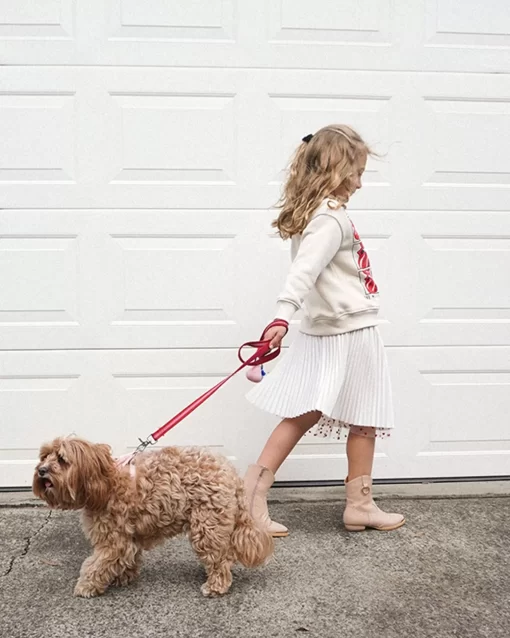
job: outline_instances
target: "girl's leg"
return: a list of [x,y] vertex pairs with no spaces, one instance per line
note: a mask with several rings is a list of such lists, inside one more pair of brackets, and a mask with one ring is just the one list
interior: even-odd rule
[[375,428],[361,428],[354,426],[350,430],[347,442],[348,476],[348,481],[364,475],[372,476],[373,463],[375,450]]
[[371,428],[352,426],[347,441],[348,475],[346,482],[346,507],[344,513],[344,525],[350,531],[362,531],[368,527],[384,531],[396,529],[405,523],[405,519],[401,514],[386,513],[379,509],[372,498],[372,471],[375,447],[375,428]]
[[249,510],[254,519],[274,536],[279,537],[289,535],[286,527],[270,519],[267,506],[267,494],[274,481],[274,474],[280,467],[291,451],[308,430],[315,425],[321,416],[319,412],[311,412],[296,418],[285,419],[278,425],[269,438],[258,460],[257,464],[249,466],[245,479],[245,489]]
[[275,429],[267,441],[258,459],[257,464],[270,470],[275,474],[293,449],[306,432],[317,423],[321,416],[320,412],[309,412],[299,417],[286,419],[281,422]]

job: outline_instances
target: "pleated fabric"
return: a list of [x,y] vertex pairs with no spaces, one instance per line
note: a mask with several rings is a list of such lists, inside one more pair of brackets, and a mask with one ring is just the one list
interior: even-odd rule
[[388,436],[394,425],[391,385],[384,345],[376,326],[363,329],[335,336],[313,336],[299,333],[286,354],[277,365],[247,396],[248,400],[261,409],[281,418],[293,418],[311,411],[320,411],[323,416],[309,433],[318,436],[340,438],[349,426],[371,427],[376,428],[376,436]]

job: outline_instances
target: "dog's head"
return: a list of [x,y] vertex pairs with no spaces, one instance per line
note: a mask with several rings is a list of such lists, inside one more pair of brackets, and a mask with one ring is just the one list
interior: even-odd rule
[[51,442],[42,446],[40,452],[40,461],[36,467],[33,479],[33,493],[53,508],[78,510],[84,508],[96,510],[105,507],[111,494],[115,472],[115,466],[109,446],[102,444],[94,444],[78,438],[58,438]]

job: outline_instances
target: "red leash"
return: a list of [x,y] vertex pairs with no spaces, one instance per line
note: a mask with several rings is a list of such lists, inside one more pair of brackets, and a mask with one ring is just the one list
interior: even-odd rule
[[[228,381],[243,369],[249,366],[257,366],[270,362],[280,355],[281,347],[271,350],[269,341],[264,341],[263,338],[268,329],[275,327],[284,327],[288,332],[288,322],[278,319],[268,325],[265,329],[259,341],[248,342],[242,345],[238,351],[238,358],[241,364],[237,369],[182,410],[154,432],[148,436],[145,441],[140,439],[140,444],[132,454],[122,458],[122,463],[130,462],[134,455],[145,450],[148,446],[154,444],[201,405],[222,387]],[[242,355],[243,350],[248,347],[257,349],[255,353],[247,359],[244,359]]]

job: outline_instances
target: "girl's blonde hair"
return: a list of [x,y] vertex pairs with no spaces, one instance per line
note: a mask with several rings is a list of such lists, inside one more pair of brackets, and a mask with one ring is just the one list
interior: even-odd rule
[[272,224],[284,240],[303,232],[313,213],[326,198],[333,198],[330,207],[339,208],[348,197],[350,180],[355,162],[364,154],[375,155],[356,131],[345,125],[331,125],[323,128],[313,135],[305,138],[297,150],[290,164],[289,173],[282,196],[277,205],[280,210],[279,216]]

